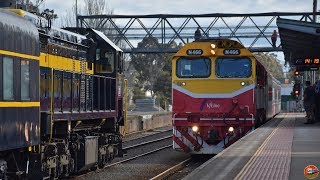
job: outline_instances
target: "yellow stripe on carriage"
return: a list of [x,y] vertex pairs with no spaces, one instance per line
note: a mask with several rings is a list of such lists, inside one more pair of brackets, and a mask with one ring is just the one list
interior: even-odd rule
[[40,107],[40,102],[0,102],[0,108],[3,108],[8,107],[10,108],[13,107],[11,108],[16,107]]
[[28,55],[15,52],[8,51],[4,50],[0,50],[0,54],[5,55],[17,57],[28,59],[30,59],[39,61],[40,59],[40,57],[36,56]]

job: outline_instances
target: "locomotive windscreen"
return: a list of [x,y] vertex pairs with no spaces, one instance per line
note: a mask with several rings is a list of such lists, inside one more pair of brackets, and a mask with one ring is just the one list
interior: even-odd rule
[[189,78],[209,77],[209,76],[211,72],[211,63],[210,59],[206,58],[194,58],[190,59],[182,57],[178,59],[177,64],[177,75],[178,77]]
[[221,58],[217,58],[216,60],[215,69],[217,77],[222,78],[247,78],[251,76],[252,72],[252,65],[251,61],[248,57],[234,58],[227,57],[223,57]]

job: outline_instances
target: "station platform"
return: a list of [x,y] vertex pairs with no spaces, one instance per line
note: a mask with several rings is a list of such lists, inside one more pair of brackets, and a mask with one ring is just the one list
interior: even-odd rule
[[[253,180],[301,180],[309,178],[316,177],[317,173],[315,168],[307,168],[310,174],[305,177],[305,168],[309,165],[314,165],[320,168],[320,122],[313,124],[303,124],[307,121],[304,113],[287,113],[285,114],[280,114],[262,126],[241,139],[196,169],[183,179],[188,180],[210,179],[217,180],[223,179],[228,180],[234,179]],[[320,179],[320,176],[315,179]]]

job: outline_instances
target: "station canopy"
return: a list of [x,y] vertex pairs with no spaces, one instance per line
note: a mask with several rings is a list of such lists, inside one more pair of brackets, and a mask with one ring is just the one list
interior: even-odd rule
[[291,66],[315,66],[319,67],[320,51],[320,24],[318,23],[298,21],[299,20],[292,20],[288,19],[278,18],[277,20],[277,24],[279,31],[281,43],[285,58],[285,61]]

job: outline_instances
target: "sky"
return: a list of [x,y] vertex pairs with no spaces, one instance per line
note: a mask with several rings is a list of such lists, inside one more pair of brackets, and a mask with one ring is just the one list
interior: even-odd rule
[[[218,13],[251,13],[274,12],[311,12],[313,7],[313,0],[160,0],[156,1],[152,0],[107,0],[109,9],[113,10],[114,14],[136,15],[155,14],[195,14]],[[68,12],[70,13],[72,6],[75,2],[75,0],[47,0],[43,3],[42,8],[54,9],[55,11],[60,17],[67,16]],[[283,62],[283,53],[277,53],[279,59]],[[78,2],[81,6],[83,0],[78,0]],[[318,8],[320,3],[318,2]]]

